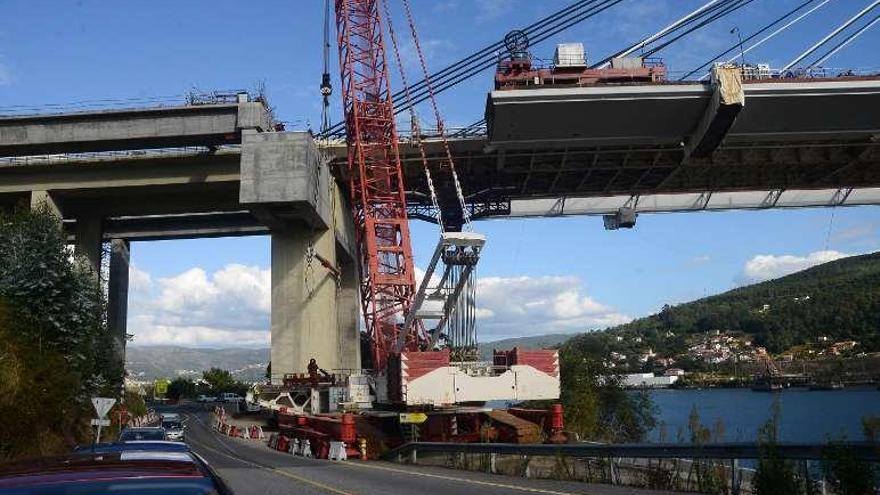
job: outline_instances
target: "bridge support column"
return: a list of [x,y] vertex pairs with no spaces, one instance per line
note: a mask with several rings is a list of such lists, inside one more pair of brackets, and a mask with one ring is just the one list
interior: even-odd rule
[[326,229],[316,230],[302,222],[291,222],[283,226],[273,229],[271,236],[271,347],[272,381],[279,384],[285,373],[305,373],[310,359],[314,358],[321,368],[328,370],[348,367],[338,352],[337,309],[337,283],[331,270],[323,266],[316,255],[320,255],[331,264],[336,264],[334,232]]
[[62,212],[49,191],[43,190],[35,190],[31,192],[31,197],[30,202],[31,210],[35,210],[42,207],[44,205],[47,207],[49,212],[58,217],[59,221],[63,218]]
[[102,218],[98,216],[79,216],[76,220],[74,247],[74,252],[77,258],[86,263],[88,267],[93,273],[96,278],[100,275],[102,255],[103,234],[102,225]]
[[360,352],[359,308],[359,280],[357,266],[354,260],[337,250],[340,271],[339,284],[337,292],[337,322],[339,335],[338,340],[338,353],[340,362],[345,368],[358,369],[362,367]]
[[120,372],[119,379],[121,385],[124,370],[127,327],[127,309],[129,278],[130,252],[130,242],[126,239],[112,239],[111,244],[108,289],[108,328],[112,336],[112,372]]

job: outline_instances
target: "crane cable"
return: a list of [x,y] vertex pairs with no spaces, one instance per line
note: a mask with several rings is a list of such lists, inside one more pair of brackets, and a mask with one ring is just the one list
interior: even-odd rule
[[[529,36],[538,36],[532,41],[537,43],[593,16],[621,2],[623,0],[581,0],[556,12],[528,26],[524,29]],[[475,75],[481,71],[495,64],[496,56],[495,51],[503,47],[503,41],[498,41],[462,59],[431,75],[436,87],[435,93],[439,93]],[[415,98],[423,97],[414,103],[417,103],[425,100],[424,90],[426,83],[422,81],[410,87],[411,94],[415,91],[421,91]],[[344,122],[337,122],[321,134],[328,135],[337,134],[343,130]],[[395,101],[395,112],[398,113],[405,110],[400,101]],[[393,95],[394,100],[400,100],[404,94],[401,90]]]
[[[680,82],[693,75],[712,63],[740,47],[787,18],[817,0],[807,0],[801,4],[760,29],[726,50],[718,54],[708,61],[679,78]],[[777,35],[821,7],[828,3],[831,0],[823,0],[818,4],[813,7],[748,47],[742,50],[740,54],[725,61],[724,63],[730,63],[739,56],[743,56]],[[707,73],[700,77],[701,80],[709,76]]]
[[854,23],[859,19],[874,9],[880,2],[880,0],[874,0],[873,2],[855,15],[840,25],[816,43],[785,65],[780,71],[784,72],[790,69],[820,48],[842,31],[844,30]]
[[[623,1],[621,0],[602,0],[588,12],[581,13],[569,20],[564,24],[555,26],[538,32],[536,37],[530,39],[530,44],[537,44],[574,25],[596,15]],[[470,67],[468,71],[443,78],[443,80],[437,82],[434,93],[438,94],[449,89],[462,82],[473,77],[480,72],[497,64],[497,55],[493,54],[473,62],[478,64]],[[415,104],[420,103],[431,97],[426,91],[422,91],[417,97]]]
[[330,47],[330,37],[329,32],[330,20],[330,0],[325,0],[323,38],[323,72],[320,87],[320,91],[323,98],[323,102],[321,120],[321,133],[325,132],[330,126],[329,105],[329,98],[332,93],[332,86],[329,71]]
[[[415,105],[408,104],[412,125],[412,135],[419,151],[430,194],[430,198],[433,206],[438,216],[438,223],[442,233],[444,229],[444,224],[442,218],[442,211],[440,208],[428,162]],[[411,101],[410,89],[402,62],[396,33],[393,27],[392,17],[388,5],[388,0],[380,0],[387,22],[397,66],[405,94],[406,99],[408,103]]]
[[441,114],[435,98],[433,86],[430,75],[428,74],[427,67],[410,7],[409,0],[402,0],[405,12],[420,64],[422,72],[427,83],[427,87],[430,97],[431,106],[433,110],[439,136],[442,142],[447,161],[447,165],[451,172],[458,199],[462,210],[462,214],[465,225],[470,229],[471,223],[470,215],[468,211],[461,186],[448,140],[445,133]]

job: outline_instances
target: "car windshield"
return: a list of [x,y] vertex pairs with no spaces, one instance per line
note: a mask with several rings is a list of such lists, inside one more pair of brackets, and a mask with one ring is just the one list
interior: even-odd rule
[[164,431],[156,429],[158,430],[129,430],[123,431],[120,435],[119,440],[122,441],[155,440],[165,440],[165,435]]
[[166,421],[161,425],[166,429],[181,429],[182,427],[182,423],[178,421]]

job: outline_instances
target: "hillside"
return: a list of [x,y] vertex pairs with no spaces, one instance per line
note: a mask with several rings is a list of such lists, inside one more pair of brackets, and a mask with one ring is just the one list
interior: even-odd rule
[[177,376],[194,377],[201,376],[202,371],[215,367],[229,370],[236,379],[249,382],[263,379],[269,359],[269,348],[248,349],[244,348],[226,348],[222,349],[192,348],[173,346],[129,346],[126,350],[126,367],[132,378],[140,380],[151,380],[162,377],[173,378]]
[[799,345],[816,342],[822,336],[831,341],[855,340],[859,342],[861,351],[880,351],[880,252],[837,260],[777,279],[739,288],[717,295],[674,306],[665,306],[659,313],[601,332],[579,335],[576,344],[591,346],[605,340],[604,347],[608,350],[607,341],[639,342],[638,348],[651,348],[659,355],[671,355],[682,351],[688,345],[690,336],[718,330],[722,332],[739,333],[752,340],[755,345],[767,347],[770,352],[778,353]]

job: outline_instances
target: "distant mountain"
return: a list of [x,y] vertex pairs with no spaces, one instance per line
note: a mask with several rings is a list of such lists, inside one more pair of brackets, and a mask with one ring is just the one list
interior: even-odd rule
[[666,306],[658,313],[600,332],[583,334],[569,342],[573,345],[590,347],[595,349],[606,348],[621,335],[639,337],[640,347],[649,348],[662,355],[672,355],[683,350],[689,335],[717,330],[742,333],[750,336],[756,345],[767,347],[770,352],[778,353],[798,345],[815,342],[822,336],[832,341],[853,340],[860,342],[862,351],[880,351],[880,252],[840,259],[780,278],[736,289],[717,295],[674,306]]
[[[126,350],[126,367],[133,379],[148,381],[163,377],[171,379],[180,376],[193,378],[201,376],[202,371],[215,367],[228,370],[239,380],[247,382],[264,380],[266,367],[269,361],[270,352],[268,348],[247,349],[243,348],[225,348],[221,349],[195,348],[176,346],[129,346]],[[537,336],[507,339],[480,344],[480,352],[483,359],[491,359],[493,349],[511,349],[517,346],[527,348],[542,348],[558,346],[573,335],[567,334],[552,334]]]
[[134,379],[151,380],[162,377],[172,379],[178,376],[199,377],[203,371],[215,367],[228,370],[239,380],[249,382],[264,379],[270,353],[268,348],[226,348],[222,349],[192,348],[176,346],[129,346],[126,350],[126,367]]
[[506,339],[483,343],[479,343],[480,356],[482,360],[491,360],[493,350],[509,350],[515,347],[534,349],[558,347],[576,334],[547,334],[543,335],[513,338]]

